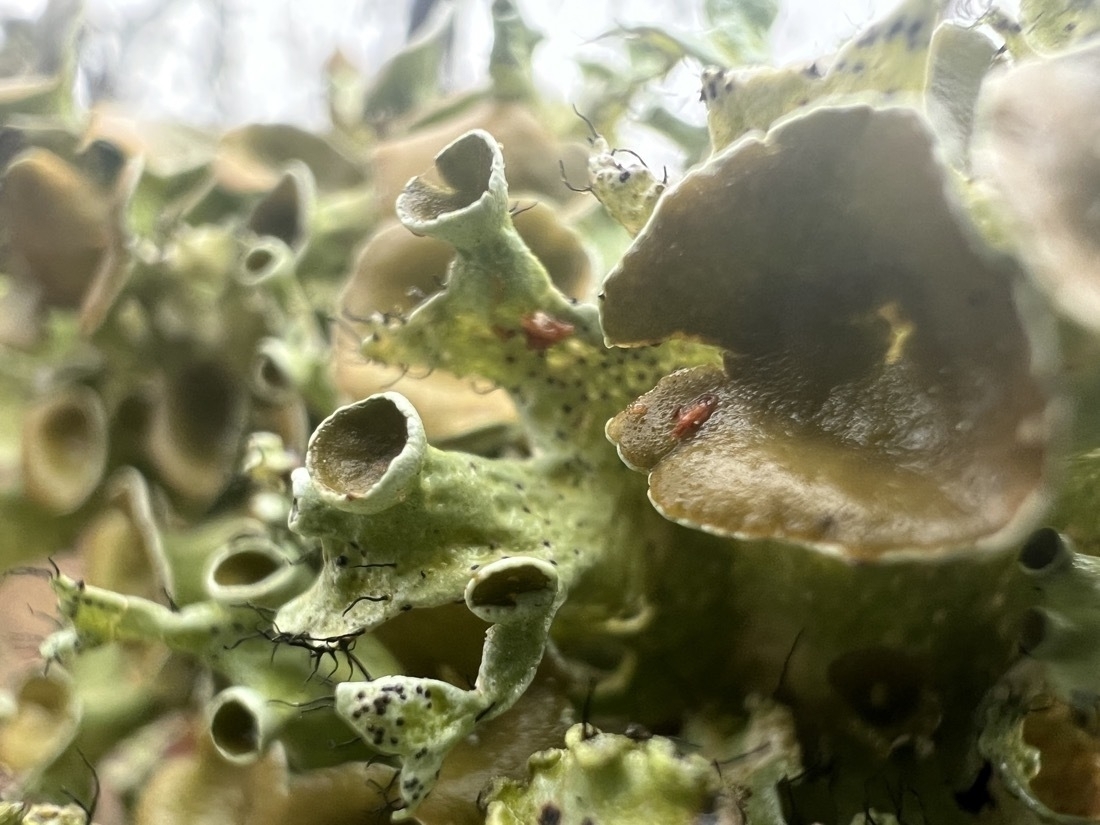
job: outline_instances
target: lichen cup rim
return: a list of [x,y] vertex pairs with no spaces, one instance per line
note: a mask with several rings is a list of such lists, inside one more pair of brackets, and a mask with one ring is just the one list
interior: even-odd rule
[[[307,445],[305,464],[313,489],[321,500],[345,512],[371,514],[387,509],[404,499],[416,481],[428,446],[423,424],[413,405],[399,393],[383,392],[337,409],[317,426]],[[373,443],[365,443],[361,437],[371,435],[354,425],[365,413],[367,425],[380,424],[387,428],[385,442],[376,438]],[[359,455],[349,458],[338,454],[341,437],[352,440],[352,446],[360,449]],[[370,414],[381,409],[388,421],[375,420]]]
[[1065,429],[1066,407],[1056,393],[1057,347],[1052,320],[1014,259],[989,245],[957,196],[925,115],[910,107],[848,103],[801,112],[727,147],[664,194],[649,222],[604,282],[602,317],[607,345],[641,346],[680,336],[713,345],[723,353],[723,367],[701,367],[668,376],[609,422],[607,432],[627,465],[649,472],[651,502],[669,519],[725,537],[790,541],[855,561],[938,557],[1007,548],[1024,539],[1050,503],[1056,456]]

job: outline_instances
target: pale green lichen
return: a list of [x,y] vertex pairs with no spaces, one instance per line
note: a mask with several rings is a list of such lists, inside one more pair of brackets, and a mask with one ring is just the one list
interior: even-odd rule
[[997,55],[997,45],[982,29],[946,20],[935,29],[930,46],[925,84],[925,109],[929,120],[936,132],[946,161],[953,167],[964,172],[970,168],[970,143],[979,90]]
[[49,804],[36,804],[0,802],[0,825],[91,825],[86,810],[75,804],[60,806]]
[[703,72],[701,98],[707,104],[708,126],[714,151],[719,151],[752,130],[765,130],[784,116],[798,109],[845,97],[860,96],[879,103],[892,102],[920,92],[924,85],[930,43],[940,15],[940,3],[936,0],[905,0],[888,14],[865,27],[844,44],[834,56],[807,65],[777,68],[769,66],[730,69],[710,68]]
[[[330,695],[323,681],[312,679],[328,655],[333,675],[340,667],[359,668],[359,672],[382,673],[397,668],[391,657],[369,637],[319,640],[286,634],[273,625],[262,607],[246,603],[231,605],[212,600],[192,603],[175,609],[134,596],[127,597],[56,574],[50,581],[69,627],[50,636],[42,645],[42,654],[47,660],[70,661],[74,655],[109,643],[154,641],[198,659],[234,684],[254,689],[256,701],[280,703],[284,710],[269,719],[269,713],[254,714],[255,737],[264,729],[280,728],[299,717],[301,708]],[[314,738],[326,730],[335,737],[335,717],[323,708],[312,714],[308,724],[282,734],[294,760],[301,765],[332,763],[334,757],[324,743]]]
[[631,236],[637,235],[648,219],[667,184],[667,173],[659,180],[637,155],[627,151],[612,149],[605,138],[593,131],[590,141],[591,148],[588,162],[589,190],[602,204],[614,220],[623,226]]
[[1040,604],[1024,615],[1021,645],[1028,655],[1042,664],[1050,686],[1064,701],[1075,705],[1092,715],[1100,714],[1100,683],[1095,640],[1100,623],[1100,560],[1075,552],[1070,541],[1050,528],[1044,528],[1033,535],[1021,550],[1020,563],[1032,578],[1040,594]]
[[[82,123],[59,80],[0,89],[4,117],[0,446],[4,566],[73,545],[86,565],[78,575],[45,568],[64,623],[42,651],[65,664],[11,707],[0,736],[26,743],[29,717],[54,725],[5,788],[13,798],[92,799],[91,763],[139,823],[368,821],[479,822],[478,790],[495,776],[489,821],[674,821],[896,823],[1055,822],[1088,814],[1095,753],[1095,565],[1083,556],[1048,571],[1027,544],[1023,570],[1007,554],[1061,485],[1060,507],[1048,518],[1087,551],[1097,547],[1093,347],[1084,328],[1070,338],[1068,394],[1082,407],[1069,479],[1059,477],[1061,418],[1043,300],[1027,289],[1029,244],[1003,215],[973,148],[987,138],[996,41],[942,17],[942,4],[912,0],[860,32],[833,57],[785,70],[761,65],[774,3],[706,3],[711,30],[698,36],[641,25],[625,30],[626,67],[586,66],[594,123],[589,184],[607,211],[591,208],[559,181],[583,182],[579,122],[566,108],[539,99],[529,68],[535,35],[508,2],[495,2],[491,89],[443,99],[434,85],[451,22],[444,11],[368,90],[333,102],[335,133],[324,137],[283,125],[251,125],[222,136],[135,123],[101,111]],[[717,154],[702,170],[736,194],[762,174],[750,195],[714,206],[696,191],[701,171],[670,183],[615,141],[625,113],[656,126],[698,158],[705,138],[645,86],[687,57],[731,68],[707,72],[703,89]],[[423,423],[458,416],[447,390],[409,401],[376,385],[360,392],[328,377],[337,326],[351,361],[372,359],[413,387],[425,369],[507,396],[505,427],[439,429]],[[1083,60],[1091,8],[1023,3],[1022,28],[996,9],[983,17],[1020,61],[1040,48],[1075,48],[1040,65]],[[709,517],[680,516],[653,486],[662,511],[711,533],[667,522],[648,504],[644,479],[620,462],[603,426],[619,413],[611,429],[628,464],[648,469],[700,444],[712,449],[684,475]],[[616,275],[604,288],[602,322],[582,277],[560,276],[539,241],[571,232],[569,271],[619,259],[628,233],[639,234],[622,267],[655,256],[659,278],[625,289]],[[88,425],[84,457],[48,448],[24,462],[23,425],[70,399],[62,420]],[[349,269],[368,268],[389,248],[414,275],[367,279],[354,304],[335,300]],[[876,517],[866,533],[819,486],[836,467]],[[770,415],[761,431],[714,442],[732,408]],[[1025,96],[1049,106],[1088,85],[1046,80]],[[1061,145],[1071,120],[1080,139],[1091,119],[1056,117],[1035,146]],[[577,718],[564,749],[535,757],[527,784],[513,778],[531,751],[554,745]],[[331,69],[341,94],[369,88],[344,64]],[[1088,182],[1088,153],[1074,152],[1062,180]],[[683,206],[683,227],[653,249],[659,224]],[[604,338],[652,345],[672,332],[691,338],[626,351],[605,348]],[[977,500],[976,483],[1015,486],[1021,495]],[[693,257],[715,238],[724,244],[711,271]],[[708,520],[735,490],[746,492],[734,515]],[[784,472],[795,474],[778,505],[764,494]],[[78,492],[48,482],[51,456]],[[960,528],[951,506],[995,530]],[[795,543],[861,557],[856,565]],[[423,271],[411,247],[433,247]],[[1047,169],[1036,151],[1019,168]],[[50,117],[5,119],[17,109]]]
[[718,767],[699,755],[680,752],[672,741],[661,736],[639,741],[620,735],[604,733],[580,723],[566,733],[565,749],[536,752],[528,762],[528,780],[496,782],[487,799],[486,825],[517,825],[535,822],[574,825],[589,821],[615,825],[648,821],[674,825],[710,821],[732,823],[742,822],[735,799],[724,791]]
[[1100,43],[1094,42],[1044,59],[1026,61],[1005,71],[990,75],[982,86],[975,122],[973,169],[979,183],[991,190],[992,208],[1006,225],[1005,235],[1031,269],[1036,281],[1063,314],[1094,331],[1100,328],[1100,268],[1097,264],[1100,232],[1100,165],[1095,149],[1100,132]]
[[364,682],[342,682],[335,690],[336,711],[370,744],[382,752],[402,757],[397,782],[403,805],[399,818],[412,811],[431,791],[440,773],[442,762],[452,748],[472,732],[478,723],[490,720],[511,708],[530,684],[548,641],[551,622],[565,595],[554,566],[536,559],[514,557],[487,564],[470,579],[464,597],[469,610],[492,625],[486,634],[481,666],[472,689],[465,691],[444,681],[396,676]]
[[1069,0],[1065,2],[1051,2],[1047,0],[1022,0],[1020,7],[1021,23],[1028,39],[1039,49],[1046,51],[1056,51],[1081,43],[1100,34],[1100,5],[1094,0]]

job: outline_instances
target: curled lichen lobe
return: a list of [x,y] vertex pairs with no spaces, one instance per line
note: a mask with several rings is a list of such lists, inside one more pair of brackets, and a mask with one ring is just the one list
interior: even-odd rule
[[650,497],[663,514],[685,524],[743,538],[779,537],[866,557],[893,551],[939,551],[982,543],[1000,547],[1024,533],[1044,504],[1052,442],[1060,421],[1051,385],[1053,343],[1036,308],[1019,300],[1022,272],[1015,261],[990,249],[953,195],[927,119],[916,109],[863,106],[820,107],[776,125],[766,136],[750,135],[716,155],[669,190],[603,286],[602,321],[608,344],[634,347],[680,336],[719,347],[724,365],[669,376],[611,421],[606,431],[629,466],[650,472]]

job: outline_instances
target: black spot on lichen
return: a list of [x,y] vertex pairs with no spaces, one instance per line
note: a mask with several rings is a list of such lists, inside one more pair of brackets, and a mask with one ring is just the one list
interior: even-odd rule
[[538,825],[559,825],[562,819],[562,813],[560,809],[551,803],[547,803],[541,810],[537,821]]

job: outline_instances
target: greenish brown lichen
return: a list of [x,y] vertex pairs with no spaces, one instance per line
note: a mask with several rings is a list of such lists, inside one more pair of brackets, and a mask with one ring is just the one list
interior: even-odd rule
[[[140,823],[483,822],[653,821],[1026,824],[1096,815],[1096,577],[1095,346],[1089,321],[1066,333],[1062,383],[1044,292],[1075,258],[1035,241],[1077,235],[1091,221],[1089,57],[1092,7],[1023,2],[1020,25],[998,8],[981,17],[1006,45],[927,0],[909,0],[859,32],[835,54],[795,68],[764,64],[774,3],[706,3],[701,35],[639,24],[606,39],[624,46],[621,67],[588,63],[581,110],[592,117],[586,198],[582,123],[568,107],[540,99],[529,65],[538,38],[508,1],[496,1],[489,87],[445,98],[436,84],[454,18],[444,10],[369,84],[340,59],[332,63],[334,130],[326,136],[283,125],[247,125],[222,135],[72,108],[68,80],[23,78],[0,88],[0,389],[0,552],[13,593],[32,576],[50,581],[63,626],[41,646],[51,670],[15,683],[0,723],[9,818],[85,816],[30,802],[91,800],[96,781]],[[622,138],[626,116],[660,130],[698,161],[707,140],[653,84],[686,57],[709,65],[702,88],[715,155],[682,178],[649,168]],[[1066,469],[1060,435],[1067,405],[1078,406],[1073,459]],[[586,280],[595,260],[615,270],[597,298]],[[81,557],[51,566],[17,567],[70,546]],[[1049,529],[1024,538],[1056,496]],[[3,39],[4,66],[18,58],[18,37]],[[1019,207],[1040,209],[1039,233]]]

